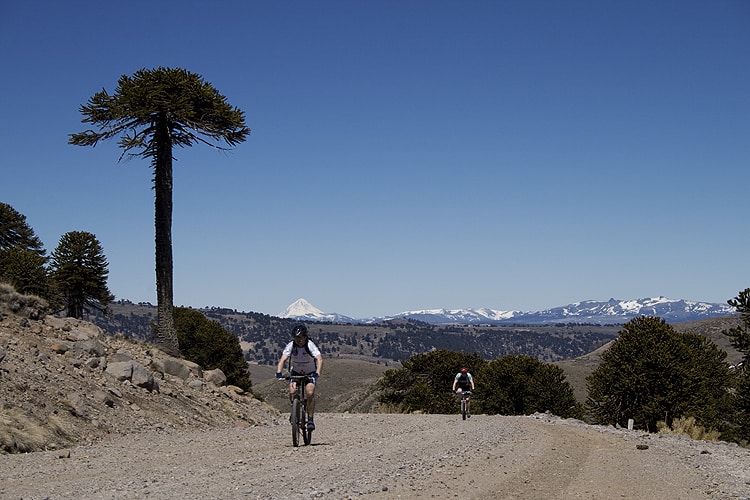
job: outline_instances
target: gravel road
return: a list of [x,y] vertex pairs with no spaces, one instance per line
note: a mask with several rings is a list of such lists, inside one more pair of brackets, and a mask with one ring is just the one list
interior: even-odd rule
[[263,425],[241,428],[201,430],[167,428],[117,437],[97,444],[62,450],[0,456],[0,497],[4,499],[87,499],[156,498],[204,499],[259,498],[298,499],[321,498],[342,499],[362,497],[389,498],[631,498],[750,498],[750,450],[723,443],[700,442],[673,436],[652,435],[585,424],[548,415],[519,417],[477,415],[463,422],[458,415],[419,415],[318,413],[312,446],[292,448],[289,426],[284,415]]

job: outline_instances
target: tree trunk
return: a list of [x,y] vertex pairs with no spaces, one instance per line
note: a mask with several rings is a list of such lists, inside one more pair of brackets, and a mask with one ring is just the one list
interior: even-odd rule
[[169,355],[176,356],[180,355],[177,337],[174,325],[173,310],[173,263],[171,229],[172,221],[172,143],[166,121],[162,120],[158,124],[154,139],[157,146],[155,162],[154,184],[155,190],[155,262],[157,297],[157,307],[158,323],[156,335],[156,346]]

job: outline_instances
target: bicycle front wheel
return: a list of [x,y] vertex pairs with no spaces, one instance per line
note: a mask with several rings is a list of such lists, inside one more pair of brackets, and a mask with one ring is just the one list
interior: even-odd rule
[[301,413],[302,417],[300,421],[300,428],[302,435],[304,444],[309,445],[311,441],[312,432],[313,431],[307,428],[307,417],[306,406],[302,404],[301,409]]
[[463,398],[462,397],[461,404],[461,412],[463,420],[466,420],[467,412],[467,403],[465,399]]
[[291,411],[291,415],[290,419],[292,430],[292,440],[294,448],[299,446],[300,422],[300,412],[301,406],[299,400],[295,398],[292,402]]

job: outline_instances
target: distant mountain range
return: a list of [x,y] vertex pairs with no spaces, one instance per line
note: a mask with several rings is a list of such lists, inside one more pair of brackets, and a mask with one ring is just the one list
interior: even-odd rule
[[302,297],[286,308],[278,317],[317,322],[374,323],[395,319],[411,319],[433,324],[455,323],[462,324],[519,324],[538,325],[564,323],[623,324],[637,316],[657,316],[671,323],[689,321],[729,315],[737,311],[727,304],[722,304],[670,299],[663,297],[626,300],[611,299],[607,301],[583,301],[536,312],[504,311],[486,308],[472,309],[434,309],[402,312],[392,316],[377,317],[358,319],[337,313],[325,313],[311,304]]

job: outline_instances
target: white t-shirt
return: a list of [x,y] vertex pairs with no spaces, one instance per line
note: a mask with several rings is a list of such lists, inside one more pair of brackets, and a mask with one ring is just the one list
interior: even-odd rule
[[310,352],[308,353],[304,346],[298,348],[294,343],[294,341],[288,343],[284,349],[282,355],[285,355],[291,358],[292,371],[302,374],[308,374],[316,371],[316,365],[315,358],[321,354],[315,343],[308,339],[307,345]]

